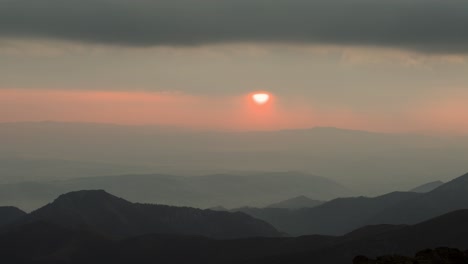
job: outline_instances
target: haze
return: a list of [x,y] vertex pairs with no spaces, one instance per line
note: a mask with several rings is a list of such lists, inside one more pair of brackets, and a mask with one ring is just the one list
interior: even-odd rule
[[[88,0],[79,2],[9,0],[0,2],[0,123],[0,148],[5,170],[0,179],[4,183],[51,180],[132,173],[164,173],[178,175],[195,175],[230,173],[299,171],[332,179],[349,188],[356,194],[375,195],[394,190],[405,190],[430,181],[451,179],[465,172],[468,155],[468,74],[468,39],[462,26],[467,19],[465,14],[468,4],[458,1],[381,1],[355,0],[266,2],[261,0],[247,1],[166,1]],[[250,95],[259,90],[273,95],[266,105],[254,104]],[[50,162],[69,168],[54,171]],[[355,6],[355,13],[343,11]],[[37,162],[47,164],[37,170]]]

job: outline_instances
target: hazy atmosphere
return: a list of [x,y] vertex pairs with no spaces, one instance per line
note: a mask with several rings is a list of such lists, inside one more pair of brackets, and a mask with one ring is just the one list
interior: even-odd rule
[[[7,263],[205,263],[269,263],[378,264],[372,259],[389,254],[407,255],[408,261],[424,261],[434,257],[457,256],[468,264],[468,241],[453,234],[468,234],[462,223],[468,219],[468,37],[468,2],[429,0],[197,0],[0,0],[0,248],[8,248]],[[44,245],[59,245],[36,249],[29,241],[44,239]],[[428,239],[417,240],[422,232]],[[418,252],[428,247],[434,251]]]

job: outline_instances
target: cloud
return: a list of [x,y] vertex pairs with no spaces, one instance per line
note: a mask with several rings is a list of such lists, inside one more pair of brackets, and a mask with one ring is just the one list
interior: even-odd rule
[[380,46],[402,48],[431,53],[468,53],[468,1],[412,0],[199,0],[18,0],[2,0],[0,4],[0,37],[29,38],[50,38],[92,43],[133,46],[180,45],[197,45],[218,43],[241,42],[296,43]]

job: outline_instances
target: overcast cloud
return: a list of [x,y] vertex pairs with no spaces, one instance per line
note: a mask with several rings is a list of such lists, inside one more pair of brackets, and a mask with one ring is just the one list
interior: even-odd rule
[[370,45],[401,48],[436,53],[464,53],[468,51],[468,1],[410,0],[280,0],[273,1],[263,0],[79,0],[1,0],[0,5],[0,37],[50,38],[93,43],[131,46],[190,45],[237,42],[283,42],[321,44],[356,45]]

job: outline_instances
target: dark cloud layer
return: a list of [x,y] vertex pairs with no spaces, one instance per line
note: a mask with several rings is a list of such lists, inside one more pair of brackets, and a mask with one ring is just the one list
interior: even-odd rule
[[0,37],[41,37],[95,43],[136,46],[169,45],[189,45],[245,41],[262,42],[291,42],[300,43],[389,46],[431,52],[453,53],[460,52],[468,52],[468,1],[442,0],[0,0]]

